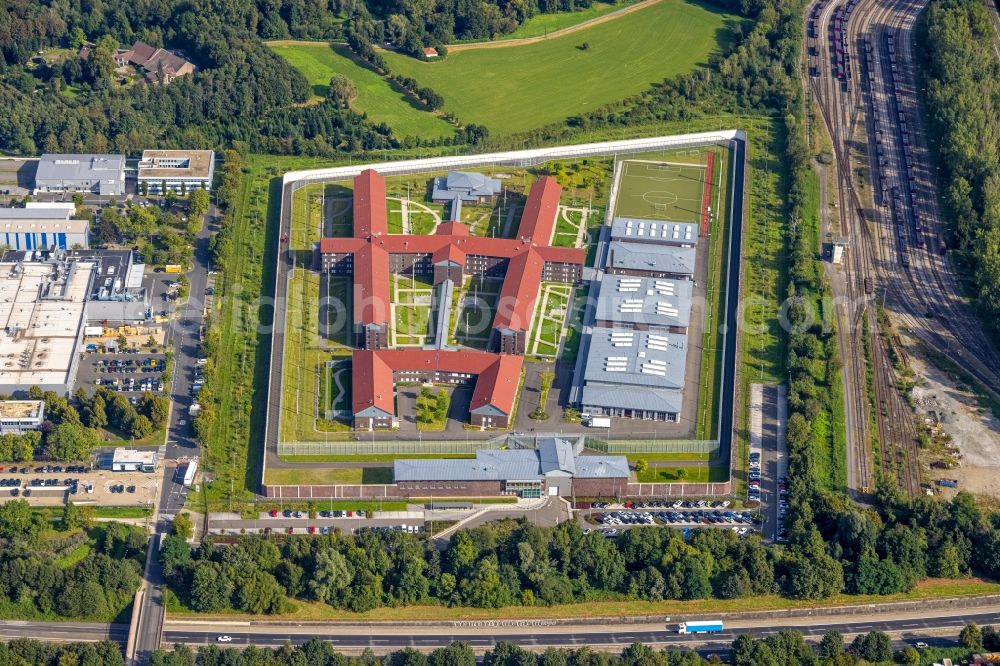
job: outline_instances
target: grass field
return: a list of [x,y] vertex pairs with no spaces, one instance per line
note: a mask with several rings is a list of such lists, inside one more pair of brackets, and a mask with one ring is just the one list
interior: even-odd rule
[[[308,469],[288,468],[279,469],[269,468],[266,472],[267,483],[282,485],[323,485],[346,484],[387,484],[392,483],[392,470],[388,467],[366,467],[364,468],[312,468]],[[317,505],[321,508],[326,508],[325,504],[320,501]]]
[[429,342],[430,328],[431,306],[433,289],[432,285],[408,277],[392,275],[390,279],[391,302],[393,303],[394,319],[394,329],[392,333],[396,345],[423,345]]
[[[497,135],[524,131],[594,110],[610,102],[639,93],[652,84],[704,65],[711,54],[720,50],[738,19],[706,4],[676,0],[662,0],[643,9],[572,34],[527,45],[497,49],[479,49],[453,53],[441,62],[429,63],[391,52],[384,53],[391,69],[434,89],[445,98],[444,110],[455,114],[462,123],[481,123]],[[580,47],[585,42],[590,46],[585,50]]]
[[615,215],[619,216],[692,223],[701,223],[705,182],[705,167],[698,165],[684,165],[642,162],[629,160],[622,165],[618,194],[615,204]]
[[502,280],[492,279],[471,278],[468,282],[467,286],[460,301],[460,305],[457,309],[456,338],[459,343],[479,349],[485,349],[488,344],[490,332],[497,301],[502,284]]
[[333,46],[306,44],[298,44],[293,46],[275,45],[270,47],[301,72],[311,84],[316,99],[322,99],[327,95],[329,81],[334,74],[343,74],[353,81],[358,91],[358,96],[351,104],[356,111],[366,113],[374,122],[386,122],[398,137],[417,136],[432,138],[450,136],[455,131],[447,122],[423,108],[394,83],[355,61],[346,46]]
[[727,480],[728,466],[724,465],[714,466],[700,466],[684,467],[651,466],[643,472],[636,472],[637,480],[642,483],[684,483],[707,482],[723,482]]
[[555,358],[557,353],[562,331],[568,315],[567,308],[573,286],[559,283],[543,283],[540,288],[532,329],[530,333],[527,347],[529,355],[551,358]]

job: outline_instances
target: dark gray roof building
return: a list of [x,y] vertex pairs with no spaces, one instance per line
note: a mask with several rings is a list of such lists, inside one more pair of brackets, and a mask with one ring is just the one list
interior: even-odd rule
[[457,198],[464,202],[473,204],[491,199],[501,192],[501,181],[476,172],[470,172],[450,171],[446,178],[435,178],[432,200],[436,202],[448,202]]
[[475,459],[397,459],[394,463],[394,482],[456,481],[535,481],[547,478],[628,478],[629,472],[627,458],[623,456],[584,456],[578,454],[582,449],[582,437],[575,443],[566,439],[551,437],[539,439],[536,449],[478,450]]
[[694,247],[680,247],[664,245],[618,241],[613,240],[609,245],[608,263],[606,269],[609,273],[672,278],[691,279],[695,269],[696,251]]
[[71,192],[92,193],[107,196],[122,196],[125,192],[125,155],[71,154],[47,154],[41,156],[35,178],[35,190],[41,192]]

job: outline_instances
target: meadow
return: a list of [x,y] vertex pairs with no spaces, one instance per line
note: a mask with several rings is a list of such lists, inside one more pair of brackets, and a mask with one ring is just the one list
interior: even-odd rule
[[351,105],[355,111],[365,113],[376,122],[386,122],[398,137],[413,136],[432,138],[452,135],[454,130],[447,122],[422,107],[394,83],[354,60],[346,46],[331,46],[312,44],[273,44],[269,46],[302,73],[313,87],[314,99],[319,100],[326,97],[330,78],[335,74],[343,74],[353,81],[359,93]]
[[463,124],[474,123],[485,125],[492,133],[501,135],[529,130],[598,108],[603,105],[641,92],[652,84],[706,65],[709,55],[722,49],[738,19],[708,5],[680,0],[663,0],[640,10],[565,36],[530,44],[500,48],[471,49],[453,53],[441,62],[424,62],[393,52],[383,53],[392,71],[413,78],[437,91],[445,100],[444,110],[453,113]]

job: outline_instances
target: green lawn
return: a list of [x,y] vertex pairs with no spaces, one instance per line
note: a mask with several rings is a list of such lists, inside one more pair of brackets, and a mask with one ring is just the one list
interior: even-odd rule
[[[617,19],[569,35],[522,46],[455,52],[442,61],[427,63],[394,52],[383,53],[393,72],[413,78],[441,94],[445,100],[444,110],[454,113],[462,123],[480,123],[499,135],[523,131],[590,111],[616,100],[639,93],[655,82],[692,70],[706,63],[709,55],[720,50],[729,34],[728,23],[734,27],[738,19],[708,5],[678,0],[664,0]],[[580,48],[584,41],[590,45],[586,51]]]
[[[317,485],[340,484],[387,484],[392,483],[392,469],[387,467],[374,467],[370,468],[341,468],[279,469],[269,468],[266,473],[267,483],[281,485]],[[322,508],[327,507],[320,499],[316,504]]]
[[723,482],[727,480],[727,466],[665,467],[656,467],[650,466],[646,471],[636,474],[637,480],[642,483],[653,483],[658,482],[665,483]]
[[353,81],[358,91],[358,96],[351,104],[356,111],[366,113],[374,121],[387,123],[398,137],[415,136],[430,138],[449,136],[455,131],[447,122],[424,109],[395,84],[352,59],[346,46],[329,47],[324,45],[300,44],[292,46],[270,46],[274,51],[284,58],[304,75],[311,85],[317,99],[326,97],[329,80],[335,73],[343,74]]

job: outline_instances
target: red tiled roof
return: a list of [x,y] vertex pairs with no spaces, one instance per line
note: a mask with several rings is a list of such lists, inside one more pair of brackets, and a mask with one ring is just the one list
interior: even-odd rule
[[533,183],[520,223],[518,239],[496,239],[469,235],[468,226],[454,220],[439,225],[433,235],[400,235],[387,233],[384,178],[369,168],[354,180],[354,238],[322,239],[319,246],[322,253],[354,253],[355,320],[363,324],[385,324],[390,320],[388,254],[430,254],[434,263],[448,259],[464,266],[467,254],[510,259],[498,303],[493,327],[524,331],[530,326],[545,261],[579,264],[584,264],[585,252],[581,249],[552,247],[548,245],[554,229],[561,188],[553,177],[544,177]]
[[479,376],[476,383],[470,405],[470,411],[488,405],[495,407],[508,416],[512,415],[516,399],[516,395],[523,363],[523,357],[499,353],[497,361],[488,367]]
[[376,352],[368,350],[354,350],[352,358],[352,407],[355,414],[373,406],[389,414],[394,414],[394,387],[392,369]]
[[358,238],[367,238],[373,235],[383,235],[388,233],[386,205],[386,188],[384,178],[371,168],[360,173],[354,180],[353,203],[353,214],[354,236]]
[[442,223],[436,228],[435,233],[437,235],[444,235],[463,236],[468,237],[470,232],[468,226],[460,222],[454,221],[448,221]]
[[553,177],[545,176],[534,183],[531,188],[525,206],[518,231],[518,237],[522,239],[527,238],[537,245],[546,246],[550,243],[555,226],[561,192],[561,187]]
[[472,410],[489,404],[510,416],[513,411],[523,360],[520,356],[471,351],[421,350],[354,350],[352,365],[352,397],[353,411],[357,413],[372,406],[394,414],[392,371],[410,370],[473,374],[478,375],[471,403]]
[[530,326],[544,266],[544,261],[536,250],[532,249],[512,257],[508,264],[500,294],[497,303],[493,327],[498,329],[527,330]]
[[380,248],[371,244],[365,244],[360,250],[354,253],[354,300],[353,307],[356,321],[362,324],[389,324],[390,318],[389,261],[387,252]]

